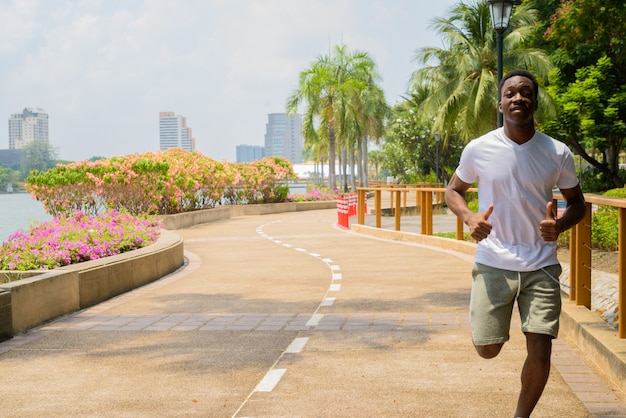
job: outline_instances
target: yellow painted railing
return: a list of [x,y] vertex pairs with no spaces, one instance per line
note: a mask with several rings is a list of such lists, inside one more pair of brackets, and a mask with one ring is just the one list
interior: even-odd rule
[[[578,305],[584,306],[590,309],[591,305],[591,272],[592,268],[591,255],[591,247],[592,205],[605,205],[618,208],[618,306],[618,338],[626,338],[626,199],[609,197],[592,194],[585,194],[587,210],[584,220],[571,229],[570,236],[570,283],[571,289],[569,297]],[[365,225],[365,205],[367,194],[373,192],[375,223],[376,228],[381,228],[382,206],[382,199],[383,193],[389,193],[389,205],[395,219],[395,231],[401,231],[401,215],[406,212],[408,199],[414,194],[415,204],[415,210],[419,210],[421,218],[421,234],[433,235],[433,207],[443,207],[445,189],[428,185],[419,186],[393,185],[380,187],[357,188],[357,222],[361,225]],[[456,240],[463,240],[464,225],[457,217],[456,228]],[[555,193],[553,197],[557,208],[558,201],[564,199],[560,193]]]

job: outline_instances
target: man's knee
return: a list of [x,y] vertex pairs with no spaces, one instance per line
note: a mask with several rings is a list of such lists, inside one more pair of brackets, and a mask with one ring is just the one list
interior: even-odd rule
[[480,346],[476,345],[474,346],[477,352],[482,358],[489,359],[496,357],[499,353],[503,346],[503,342],[498,344],[482,345]]
[[536,361],[545,362],[550,362],[551,353],[552,349],[552,337],[548,335],[530,333],[526,333],[527,346],[528,356]]

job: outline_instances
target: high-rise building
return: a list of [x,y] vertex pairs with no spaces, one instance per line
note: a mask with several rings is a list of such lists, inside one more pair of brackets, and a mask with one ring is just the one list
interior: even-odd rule
[[268,123],[266,124],[265,145],[265,156],[268,157],[274,156],[281,157],[290,161],[294,164],[303,163],[302,149],[303,149],[302,126],[302,116],[298,114],[288,115],[285,113],[273,113],[268,115]]
[[242,145],[238,145],[236,148],[236,163],[251,162],[261,160],[264,156],[264,147],[260,146]]
[[48,115],[43,109],[37,108],[24,108],[22,112],[12,114],[9,119],[9,149],[21,149],[30,142],[36,141],[49,142],[48,121]]
[[181,115],[177,115],[173,112],[160,112],[159,116],[160,150],[166,150],[170,148],[181,148],[187,151],[195,151],[195,140],[192,135],[192,131],[190,127],[187,127],[186,117]]

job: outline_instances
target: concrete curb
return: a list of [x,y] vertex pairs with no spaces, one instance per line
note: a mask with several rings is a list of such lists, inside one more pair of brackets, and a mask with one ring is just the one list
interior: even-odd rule
[[232,217],[265,215],[267,214],[299,211],[329,209],[336,209],[336,201],[311,201],[309,202],[294,202],[267,204],[239,205],[228,205],[204,210],[168,215],[160,217],[166,229],[171,230],[180,229],[203,223],[220,221],[228,219]]
[[380,238],[413,243],[424,245],[435,246],[444,249],[457,252],[464,254],[473,256],[476,248],[475,244],[465,241],[460,241],[434,236],[411,233],[372,227],[364,225],[352,224],[349,228],[355,232],[373,236]]

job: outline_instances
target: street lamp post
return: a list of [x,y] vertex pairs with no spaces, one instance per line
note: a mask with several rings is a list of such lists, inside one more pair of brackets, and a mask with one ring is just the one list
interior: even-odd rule
[[[522,3],[518,0],[487,0],[488,5],[489,4],[493,30],[496,32],[497,60],[497,79],[498,87],[503,75],[503,36],[508,27],[511,14],[514,5]],[[502,113],[498,110],[497,114],[498,118],[498,128],[503,125]],[[500,100],[500,93],[498,88],[498,103]]]

